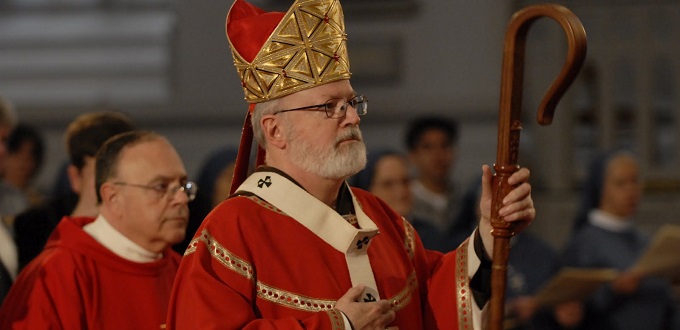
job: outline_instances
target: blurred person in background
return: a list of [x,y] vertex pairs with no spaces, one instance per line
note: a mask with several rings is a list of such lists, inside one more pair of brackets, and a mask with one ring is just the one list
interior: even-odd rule
[[[15,216],[30,207],[40,204],[43,200],[42,194],[36,189],[32,185],[34,179],[38,174],[43,164],[44,154],[44,139],[36,129],[29,125],[19,123],[12,131],[8,139],[8,154],[5,161],[2,173],[2,181],[0,184],[0,214]],[[13,226],[13,219],[9,226]]]
[[[4,298],[9,290],[18,271],[17,249],[9,227],[1,213],[0,216],[0,306]],[[0,168],[5,164],[7,153],[7,141],[11,132],[17,121],[14,108],[10,101],[0,95]]]
[[135,126],[129,118],[120,112],[112,111],[97,111],[83,114],[74,119],[67,127],[64,136],[65,147],[67,151],[69,162],[65,169],[71,191],[57,195],[42,204],[29,209],[17,215],[14,224],[15,238],[17,243],[20,269],[24,267],[41,252],[50,235],[64,216],[70,215],[74,217],[88,216],[92,217],[98,214],[97,200],[95,188],[95,154],[107,139],[117,134],[134,130]]
[[423,116],[413,120],[408,124],[405,139],[410,164],[415,171],[411,186],[414,202],[412,216],[427,222],[429,227],[445,236],[449,237],[450,245],[456,247],[473,231],[477,224],[475,217],[468,217],[476,211],[464,212],[461,207],[462,203],[461,189],[452,176],[457,156],[458,126],[457,121],[446,117],[434,116]]
[[521,330],[542,330],[581,329],[584,316],[583,305],[582,301],[565,301],[552,306],[541,306],[535,296],[558,272],[561,268],[560,258],[557,252],[545,241],[530,232],[526,231],[512,237],[510,243],[510,252],[508,261],[506,302],[506,329]]
[[412,214],[413,204],[413,199],[410,187],[411,180],[408,169],[408,162],[405,156],[395,151],[384,150],[373,153],[369,152],[366,167],[350,179],[350,184],[370,192],[381,199],[411,223],[417,232],[425,248],[445,252],[456,248],[446,241],[446,236],[429,222],[423,220]]
[[621,272],[620,276],[610,284],[606,284],[593,295],[585,304],[587,321],[591,329],[635,330],[640,329],[673,329],[676,325],[678,315],[669,282],[665,279],[645,276],[629,270],[646,249],[649,243],[649,237],[637,228],[634,217],[641,201],[643,184],[640,168],[634,154],[630,151],[618,149],[602,153],[592,160],[584,186],[581,206],[574,224],[573,233],[564,251],[564,266],[591,268],[613,268]]

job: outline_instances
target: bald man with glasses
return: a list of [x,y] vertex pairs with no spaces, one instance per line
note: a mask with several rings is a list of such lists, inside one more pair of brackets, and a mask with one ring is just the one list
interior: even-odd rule
[[133,131],[117,135],[108,140],[97,153],[95,183],[100,212],[97,217],[67,217],[62,220],[49,240],[45,249],[20,275],[0,311],[0,329],[34,329],[38,328],[61,329],[160,329],[164,326],[171,288],[181,257],[169,247],[183,240],[188,220],[188,203],[196,196],[197,186],[189,181],[183,164],[177,152],[165,138],[155,133],[146,131]]

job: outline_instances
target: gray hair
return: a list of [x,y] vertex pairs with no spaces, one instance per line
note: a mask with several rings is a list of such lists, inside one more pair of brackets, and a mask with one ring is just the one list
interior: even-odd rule
[[266,115],[270,115],[279,109],[277,109],[279,104],[279,98],[271,100],[256,104],[252,113],[251,122],[253,130],[253,134],[255,139],[262,148],[266,148],[266,141],[261,123],[261,119]]

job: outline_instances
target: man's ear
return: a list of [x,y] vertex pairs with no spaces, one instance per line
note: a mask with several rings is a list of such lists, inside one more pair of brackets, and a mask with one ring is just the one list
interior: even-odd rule
[[108,205],[115,208],[119,199],[119,193],[120,187],[110,182],[106,182],[101,185],[99,191],[102,199],[101,203]]
[[82,190],[83,181],[81,175],[81,171],[75,166],[71,164],[69,164],[67,168],[67,175],[69,183],[73,192],[79,195],[80,195],[83,189]]
[[286,148],[285,129],[280,117],[273,115],[264,115],[261,120],[261,125],[263,129],[264,138],[267,142],[267,144],[280,149]]

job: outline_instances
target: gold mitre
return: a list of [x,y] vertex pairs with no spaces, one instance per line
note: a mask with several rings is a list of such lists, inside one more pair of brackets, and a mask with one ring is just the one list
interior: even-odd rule
[[274,12],[266,12],[242,0],[235,0],[227,16],[226,31],[235,65],[243,86],[246,102],[257,103],[282,97],[303,90],[331,82],[351,78],[350,68],[346,46],[346,38],[343,13],[339,0],[296,0],[286,13]]

